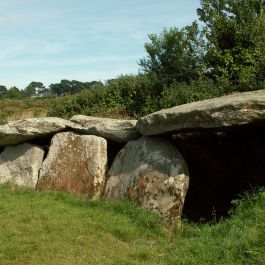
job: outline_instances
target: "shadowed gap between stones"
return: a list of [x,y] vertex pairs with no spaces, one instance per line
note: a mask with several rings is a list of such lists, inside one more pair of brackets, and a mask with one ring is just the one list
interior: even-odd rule
[[216,133],[212,132],[195,133],[176,135],[173,136],[173,141],[187,162],[190,174],[190,184],[183,210],[183,217],[194,222],[202,222],[217,221],[223,218],[229,217],[228,211],[232,206],[231,201],[240,198],[244,192],[251,191],[265,186],[265,127],[243,127],[237,130]]

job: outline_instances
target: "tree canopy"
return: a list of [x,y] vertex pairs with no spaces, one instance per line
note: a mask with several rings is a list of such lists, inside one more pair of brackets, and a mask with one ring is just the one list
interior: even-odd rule
[[145,44],[145,49],[147,53],[147,58],[144,58],[139,61],[140,70],[145,73],[154,73],[163,84],[168,85],[172,83],[175,80],[180,82],[185,81],[189,81],[197,79],[200,75],[202,71],[202,61],[204,52],[203,48],[204,44],[197,22],[193,22],[190,26],[187,26],[182,29],[178,29],[174,27],[168,30],[164,29],[160,35],[153,34],[149,35],[150,42]]
[[189,26],[179,29],[176,28],[164,29],[160,35],[153,34],[149,35],[149,42],[145,44],[145,49],[148,55],[139,61],[140,71],[144,73],[155,74],[162,83],[166,85],[170,85],[174,82],[188,82],[202,78],[210,78],[217,81],[223,80],[227,80],[231,85],[236,86],[238,90],[248,90],[254,88],[258,82],[264,82],[265,74],[265,49],[264,45],[265,37],[265,0],[200,0],[201,6],[197,11],[198,17],[203,26],[199,27],[196,21]]
[[261,41],[259,36],[260,32],[264,37],[264,17],[265,1],[261,0],[201,0],[201,7],[197,11],[199,18],[204,24],[203,32],[207,41],[207,46],[205,60],[208,75],[213,78],[227,78],[232,84],[237,85],[242,89],[250,89],[257,80],[257,77],[261,75],[260,71],[263,71],[262,67],[263,63],[259,59],[258,54],[262,48]]
[[81,91],[87,89],[91,88],[97,85],[103,85],[100,81],[82,82],[74,80],[71,81],[66,79],[62,79],[60,83],[56,83],[52,84],[49,86],[52,93],[56,95],[62,95],[73,94]]
[[17,87],[13,86],[14,87],[9,88],[8,93],[8,97],[11,98],[20,98],[22,97],[22,93],[21,92]]
[[7,88],[5,87],[7,86],[0,85],[0,98],[2,98],[6,96],[7,96],[8,92]]
[[25,88],[24,93],[27,96],[32,96],[38,94],[43,93],[46,89],[42,82],[39,82],[33,81]]

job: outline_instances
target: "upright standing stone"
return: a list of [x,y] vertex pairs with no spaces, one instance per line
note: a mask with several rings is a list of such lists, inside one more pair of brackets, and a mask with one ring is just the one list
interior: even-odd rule
[[181,215],[186,193],[188,188],[189,176],[187,166],[182,156],[178,151],[175,146],[165,139],[156,137],[142,137],[142,138],[128,142],[126,146],[119,152],[113,163],[109,172],[109,178],[105,192],[105,197],[110,200],[115,201],[124,197],[129,197],[144,207],[157,213],[165,219],[169,226],[180,226]]
[[0,155],[0,183],[9,181],[13,182],[18,185],[30,187],[36,187],[38,179],[38,172],[41,166],[43,160],[44,154],[44,149],[41,147],[27,143],[24,143],[19,145],[6,147]]
[[63,133],[58,133],[53,137],[47,158],[44,161],[40,170],[40,175],[38,185],[38,190],[56,190],[67,191],[73,194],[91,199],[98,198],[102,193],[105,181],[107,166],[107,143],[105,139],[96,136],[80,135],[70,132]]

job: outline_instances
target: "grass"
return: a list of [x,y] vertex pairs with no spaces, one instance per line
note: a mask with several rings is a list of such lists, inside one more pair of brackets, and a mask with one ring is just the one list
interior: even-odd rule
[[176,264],[221,265],[240,264],[245,265],[256,264],[265,265],[265,189],[253,194],[247,194],[240,201],[236,201],[231,218],[215,224],[201,225],[191,224],[185,221],[181,230],[170,233],[164,229],[162,221],[156,216],[140,208],[128,201],[123,201],[115,204],[111,204],[102,200],[91,202],[60,192],[50,192],[40,193],[29,189],[19,188],[9,184],[0,185],[0,265],[45,264],[53,265],[68,264],[102,264],[106,265],[111,264],[131,265],[136,264],[165,264],[172,265]]
[[[76,95],[69,95],[67,96],[59,97],[41,98],[29,99],[31,98],[17,99],[0,99],[0,125],[4,124],[10,121],[18,120],[22,119],[44,117],[49,116],[53,116],[58,117],[57,113],[51,113],[54,115],[50,115],[51,109],[55,106],[60,106],[60,104],[72,101],[74,101]],[[132,119],[128,116],[120,114],[119,108],[111,110],[106,108],[99,110],[100,109],[95,110],[95,116],[114,118],[127,119]],[[68,113],[67,115],[64,115],[64,118],[69,118],[78,113],[72,113],[72,115]]]
[[0,124],[3,124],[9,121],[14,120],[30,118],[37,117],[46,117],[47,115],[48,109],[51,104],[55,103],[55,102],[60,99],[53,97],[55,98],[25,99],[0,99]]

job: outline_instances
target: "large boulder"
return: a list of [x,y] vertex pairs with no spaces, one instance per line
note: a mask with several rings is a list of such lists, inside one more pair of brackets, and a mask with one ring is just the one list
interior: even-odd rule
[[229,127],[233,127],[258,122],[263,122],[265,125],[265,90],[260,90],[251,92],[239,93],[202,101],[190,103],[159,111],[143,117],[137,122],[136,127],[137,131],[144,135],[156,135],[169,132],[186,131],[191,131],[203,128],[208,129],[217,129]]
[[34,145],[28,143],[24,143],[19,145],[6,147],[0,155],[0,183],[9,181],[13,182],[18,185],[30,187],[36,187],[38,179],[38,173],[42,163],[44,155],[44,151],[42,147]]
[[144,207],[157,213],[164,218],[170,227],[180,226],[181,215],[186,193],[188,188],[189,176],[187,166],[182,156],[178,151],[175,146],[165,139],[156,137],[142,137],[138,139],[130,141],[126,145],[118,154],[113,163],[109,172],[109,177],[105,191],[105,197],[111,201],[115,201],[125,197],[129,197]]
[[140,137],[135,128],[137,120],[125,120],[117,119],[103,118],[81,115],[77,115],[73,117],[72,116],[71,121],[83,127],[80,131],[90,134],[100,136],[113,141],[118,142],[127,142],[131,140]]
[[52,139],[51,145],[46,159],[44,161],[40,170],[39,181],[37,186],[38,190],[46,191],[50,190],[67,191],[73,194],[91,199],[98,198],[102,193],[105,183],[107,164],[107,143],[105,139],[96,136],[80,135],[70,132],[63,132],[55,135]]
[[12,121],[4,125],[0,125],[0,146],[4,146],[13,145],[20,143],[37,138],[45,137],[50,136],[58,132],[64,131],[68,129],[77,129],[80,127],[70,121],[59,118],[53,117],[47,117],[45,118],[33,118],[22,120]]

